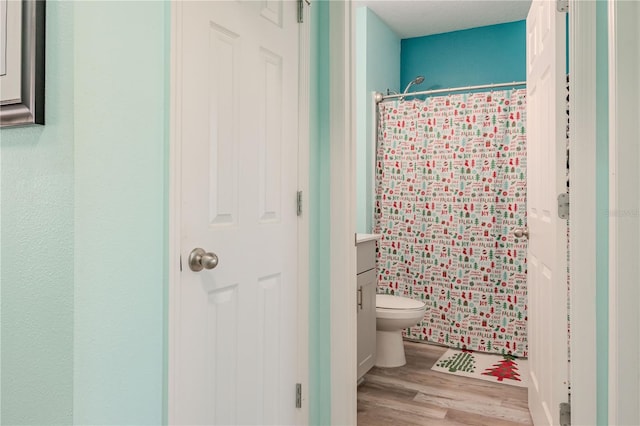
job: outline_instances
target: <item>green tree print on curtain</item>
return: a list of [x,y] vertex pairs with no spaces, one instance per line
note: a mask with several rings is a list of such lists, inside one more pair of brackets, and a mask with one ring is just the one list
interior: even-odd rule
[[526,224],[526,152],[525,115],[526,89],[433,97],[425,100],[390,101],[379,104],[379,140],[376,164],[376,233],[383,234],[378,251],[379,292],[409,296],[426,301],[428,308],[423,321],[405,332],[407,338],[443,344],[461,349],[527,356],[527,337],[526,240],[513,237],[513,230]]

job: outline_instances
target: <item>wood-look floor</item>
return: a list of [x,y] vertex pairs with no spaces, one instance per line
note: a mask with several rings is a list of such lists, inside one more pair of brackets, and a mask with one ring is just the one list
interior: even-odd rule
[[532,421],[528,411],[527,389],[518,387],[432,371],[431,367],[448,348],[421,343],[405,342],[406,365],[398,368],[372,368],[365,376],[365,380],[358,388],[358,426],[463,425],[485,425],[489,426],[532,425]]

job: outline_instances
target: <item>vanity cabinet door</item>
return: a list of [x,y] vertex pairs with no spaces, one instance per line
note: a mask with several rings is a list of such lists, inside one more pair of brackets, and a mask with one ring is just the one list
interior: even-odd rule
[[361,378],[375,363],[376,341],[376,269],[371,269],[357,275],[357,323],[358,339],[357,343],[358,365],[358,378]]

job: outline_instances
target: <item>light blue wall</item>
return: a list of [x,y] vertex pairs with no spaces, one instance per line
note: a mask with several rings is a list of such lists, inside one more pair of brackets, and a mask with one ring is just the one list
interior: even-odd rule
[[401,67],[401,87],[403,88],[418,75],[425,76],[425,82],[411,90],[417,91],[474,85],[520,81],[526,80],[526,21],[515,22],[402,40]]
[[309,322],[310,385],[309,393],[310,425],[327,425],[331,423],[330,340],[330,328],[329,233],[330,229],[329,210],[330,205],[329,192],[330,181],[329,146],[329,66],[330,62],[329,39],[330,30],[329,15],[329,1],[320,0],[314,3],[311,12],[311,43],[310,138],[310,183],[309,206],[310,233]]
[[7,425],[34,424],[68,424],[72,423],[73,379],[73,237],[74,171],[73,165],[74,137],[73,117],[74,73],[73,37],[74,33],[74,8],[72,3],[49,1],[47,5],[46,95],[45,114],[46,125],[0,130],[1,184],[0,188],[2,212],[0,223],[2,266],[0,275],[1,307],[1,398],[0,423]]
[[609,324],[608,320],[609,312],[609,300],[608,296],[609,288],[609,260],[608,256],[609,248],[609,142],[608,137],[609,133],[608,64],[608,7],[606,1],[598,0],[596,5],[596,179],[596,324],[597,370],[596,374],[597,392],[597,425],[602,426],[608,425],[608,382]]
[[385,93],[387,89],[398,92],[400,80],[400,37],[392,30],[372,11],[365,7],[361,7],[356,10],[356,117],[357,139],[357,170],[356,174],[357,192],[357,231],[367,233],[372,231],[373,223],[374,196],[373,191],[373,174],[375,159],[375,139],[377,135],[372,126],[376,116],[372,114],[373,102],[371,93],[375,91]]
[[105,2],[75,2],[75,211],[74,420],[76,424],[158,424],[162,422],[163,402],[164,347],[165,244],[167,205],[166,168],[168,81],[167,9],[163,1]]
[[1,130],[1,137],[2,263],[1,279],[2,305],[1,424],[160,424],[163,420],[165,357],[165,283],[168,105],[168,2],[47,2],[46,126]]

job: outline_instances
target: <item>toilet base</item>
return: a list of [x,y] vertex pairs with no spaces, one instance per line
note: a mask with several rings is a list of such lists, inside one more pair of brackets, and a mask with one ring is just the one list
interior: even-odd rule
[[376,361],[375,366],[387,368],[405,366],[406,361],[402,335],[402,330],[394,331],[388,331],[376,330]]

